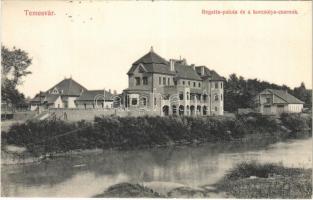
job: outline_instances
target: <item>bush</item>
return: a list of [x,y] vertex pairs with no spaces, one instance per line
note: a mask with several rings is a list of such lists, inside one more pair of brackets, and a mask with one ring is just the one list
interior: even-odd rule
[[310,115],[308,115],[305,117],[298,113],[285,113],[281,114],[281,120],[284,126],[285,126],[289,129],[295,132],[299,131],[303,131],[308,130],[312,127],[312,119]]
[[[220,141],[231,140],[235,138],[240,139],[255,133],[278,133],[280,129],[277,121],[271,117],[253,114],[247,115],[237,115],[236,119],[219,117],[181,117],[177,116],[163,117],[156,116],[128,117],[108,116],[96,117],[92,123],[83,121],[70,123],[58,120],[30,121],[23,124],[16,124],[12,126],[6,134],[2,134],[2,144],[11,144],[25,147],[35,155],[58,152],[65,152],[78,149],[109,148],[135,148],[159,146],[173,144]],[[296,117],[287,115],[289,116],[282,116],[283,123],[287,124],[286,126],[302,128],[307,122]]]
[[295,198],[299,198],[303,199],[312,197],[312,169],[290,168],[282,167],[284,166],[271,163],[261,164],[254,162],[247,163],[241,163],[236,166],[227,173],[224,178],[214,185],[221,191],[227,192],[237,198],[287,198],[291,199]]

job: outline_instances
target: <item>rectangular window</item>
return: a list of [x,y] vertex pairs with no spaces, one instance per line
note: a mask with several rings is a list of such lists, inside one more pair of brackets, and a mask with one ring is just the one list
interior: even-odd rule
[[183,100],[183,95],[184,97],[183,93],[180,93],[179,95],[179,99],[182,100]]
[[173,79],[174,85],[177,85],[177,81]]
[[132,104],[133,105],[137,105],[138,100],[136,98],[132,98],[131,102]]
[[135,77],[135,83],[136,85],[140,85],[140,77]]
[[168,78],[168,85],[170,85],[170,78]]
[[185,81],[182,81],[182,84],[185,85]]
[[166,85],[166,77],[163,77],[163,85]]
[[218,101],[218,97],[217,93],[214,97],[214,100],[217,101]]
[[161,79],[161,77],[159,77],[159,85],[161,85],[162,84]]
[[190,81],[188,81],[188,85],[190,86]]
[[143,77],[143,85],[148,85],[148,78],[147,77]]
[[143,106],[146,106],[147,102],[147,99],[145,98],[143,98],[142,101]]
[[199,81],[198,86],[199,87],[201,87],[201,83]]
[[193,87],[196,87],[196,82],[193,82]]
[[270,103],[271,102],[271,98],[266,98],[266,103]]
[[221,82],[221,85],[220,83],[221,86],[221,90],[223,87],[223,82]]
[[218,87],[218,83],[216,81],[215,86],[216,90]]
[[223,99],[223,95],[221,93],[221,102]]

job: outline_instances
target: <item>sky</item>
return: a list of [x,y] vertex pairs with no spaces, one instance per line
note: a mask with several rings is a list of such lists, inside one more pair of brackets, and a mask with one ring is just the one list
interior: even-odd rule
[[[33,60],[32,65],[28,68],[33,73],[24,78],[24,83],[18,88],[27,96],[32,97],[40,91],[46,91],[63,79],[71,77],[88,89],[111,89],[119,92],[128,87],[128,78],[126,73],[134,62],[148,52],[152,45],[155,52],[166,59],[182,57],[186,59],[188,64],[205,65],[225,77],[235,73],[246,78],[255,78],[279,84],[285,84],[293,88],[304,82],[307,88],[312,88],[312,16],[311,1],[279,1],[253,2],[249,1],[237,2],[233,1],[223,2],[214,1],[204,2],[172,2],[137,2],[121,1],[117,2],[88,0],[84,1],[2,1],[1,9],[2,21],[1,38],[2,44],[9,48],[15,47],[25,50]],[[298,14],[274,15],[202,15],[202,9],[209,10],[297,10]],[[34,11],[52,11],[56,14],[52,16],[30,16],[25,14],[25,10]]]

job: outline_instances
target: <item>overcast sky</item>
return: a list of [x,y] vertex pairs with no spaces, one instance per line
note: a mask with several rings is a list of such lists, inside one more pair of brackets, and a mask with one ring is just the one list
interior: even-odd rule
[[[15,46],[28,52],[33,59],[33,63],[30,67],[32,74],[25,78],[20,90],[28,96],[32,96],[40,90],[45,91],[66,77],[72,77],[88,89],[115,89],[120,92],[128,86],[128,79],[126,74],[132,63],[149,51],[152,45],[155,51],[165,59],[182,57],[187,59],[188,64],[205,65],[226,77],[233,73],[249,78],[256,78],[278,84],[285,84],[291,87],[299,86],[302,81],[306,84],[307,88],[311,88],[312,67],[311,58],[312,54],[311,39],[312,30],[311,1],[299,2],[252,2],[248,1],[240,2],[122,2],[76,1],[72,2],[48,1],[4,1],[2,5],[2,44],[10,48]],[[201,15],[202,9],[212,10],[239,9],[276,9],[297,10],[299,15]],[[49,10],[55,12],[55,16],[26,16],[24,10],[42,11]]]

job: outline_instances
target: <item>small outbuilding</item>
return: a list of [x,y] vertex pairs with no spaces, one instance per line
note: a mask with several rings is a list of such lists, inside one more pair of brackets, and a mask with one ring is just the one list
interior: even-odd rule
[[76,99],[75,104],[76,102],[76,107],[82,109],[86,109],[105,108],[113,108],[113,95],[111,92],[102,90],[87,90],[82,93],[81,96]]
[[253,98],[253,100],[256,111],[262,114],[269,115],[278,115],[282,113],[298,113],[302,112],[304,102],[298,99],[286,91],[282,90],[269,89],[265,89]]

